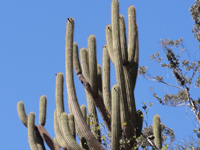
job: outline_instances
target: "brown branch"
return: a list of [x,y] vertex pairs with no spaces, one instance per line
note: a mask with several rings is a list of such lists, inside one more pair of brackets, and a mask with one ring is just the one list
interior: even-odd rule
[[[181,89],[185,91],[187,95],[187,99],[189,99],[187,101],[189,102],[189,106],[192,108],[192,112],[193,111],[198,123],[199,125],[200,123],[199,112],[195,112],[197,111],[193,102],[190,97],[189,90],[190,89],[185,86],[185,88],[180,87],[166,83],[167,82],[157,80],[153,77],[155,79],[150,78],[152,77],[148,78],[144,76],[144,78],[149,80],[154,81],[160,82],[169,86],[170,86]],[[181,104],[183,105],[187,105],[188,107],[188,104]],[[193,71],[193,77],[195,73]],[[181,105],[176,105],[179,106]]]
[[43,140],[44,140],[51,150],[60,150],[60,149],[51,137],[46,130],[42,125],[38,125],[40,126],[36,126],[37,129],[39,133]]
[[95,106],[96,106],[100,113],[104,121],[105,126],[106,125],[108,132],[111,132],[111,121],[107,112],[106,113],[106,108],[103,102],[102,98],[99,97],[99,96],[95,98],[92,93],[91,87],[89,83],[86,80],[82,74],[78,74],[78,77],[81,82],[86,90],[87,90],[89,94],[92,98]]

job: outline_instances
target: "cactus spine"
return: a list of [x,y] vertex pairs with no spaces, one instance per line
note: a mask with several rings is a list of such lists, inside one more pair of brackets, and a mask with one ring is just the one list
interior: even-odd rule
[[[98,110],[111,137],[111,149],[114,150],[121,149],[128,150],[134,148],[136,144],[135,136],[139,136],[142,129],[142,119],[141,110],[137,115],[135,103],[134,91],[137,75],[139,51],[138,47],[138,31],[136,21],[136,15],[134,6],[130,6],[128,10],[128,46],[127,44],[126,31],[124,17],[119,14],[119,4],[118,0],[112,0],[111,9],[111,25],[106,25],[106,45],[103,46],[102,73],[101,70],[101,66],[97,64],[96,53],[96,39],[94,35],[90,35],[88,38],[88,48],[80,48],[80,60],[79,62],[78,49],[78,44],[73,41],[74,31],[74,22],[73,18],[68,18],[66,32],[65,56],[66,80],[68,100],[69,114],[66,114],[64,108],[63,89],[64,75],[60,72],[56,74],[56,85],[55,96],[56,108],[54,112],[54,125],[55,137],[53,141],[44,128],[46,117],[46,97],[42,95],[40,103],[40,109],[39,126],[34,125],[34,116],[32,112],[29,119],[26,115],[23,102],[19,102],[17,107],[20,119],[26,127],[28,119],[28,126],[31,149],[40,149],[38,145],[33,143],[34,139],[33,132],[37,132],[39,137],[44,140],[51,149],[59,150],[61,148],[65,150],[72,150],[91,149],[106,150],[102,144],[102,140],[99,128],[99,124],[98,120],[97,111]],[[87,115],[86,106],[79,106],[74,83],[73,68],[84,87],[87,101],[87,106],[89,115]],[[117,84],[113,86],[111,95],[110,88],[110,59],[115,67],[115,69]],[[80,146],[76,141],[76,133],[79,138]],[[45,139],[44,135],[48,135],[48,139]],[[123,141],[121,144],[119,140]]]

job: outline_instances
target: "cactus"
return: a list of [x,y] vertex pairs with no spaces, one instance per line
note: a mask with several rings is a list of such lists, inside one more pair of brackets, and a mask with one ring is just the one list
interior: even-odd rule
[[[37,127],[34,122],[35,122],[35,114],[33,112],[29,113],[29,116],[27,117],[24,106],[24,103],[21,101],[19,101],[17,105],[17,109],[18,111],[19,117],[21,121],[28,129],[28,136],[29,142],[31,149],[37,150],[45,150],[44,143],[42,138],[37,128]],[[39,124],[43,126],[45,125],[46,119],[46,105],[47,101],[46,96],[42,95],[40,98],[40,102],[39,106],[40,106],[39,112],[40,110],[39,120]]]
[[[139,136],[141,132],[143,119],[141,111],[137,112],[135,104],[134,91],[137,75],[139,51],[138,36],[138,30],[136,22],[136,12],[134,6],[130,6],[128,10],[128,46],[127,44],[126,31],[124,17],[119,14],[119,4],[118,0],[112,0],[111,9],[111,25],[106,25],[106,43],[103,48],[102,70],[96,59],[96,39],[94,35],[90,35],[88,39],[88,48],[80,48],[80,62],[78,55],[78,44],[73,41],[74,31],[74,22],[73,18],[68,18],[66,32],[65,56],[66,78],[69,114],[66,114],[64,108],[63,89],[64,75],[60,72],[56,74],[56,83],[55,98],[56,108],[54,112],[54,126],[55,136],[54,141],[50,136],[44,127],[46,118],[46,97],[42,95],[40,102],[39,126],[34,124],[34,113],[30,113],[28,117],[26,115],[23,102],[18,102],[18,109],[19,117],[22,122],[28,129],[29,142],[31,149],[41,149],[38,144],[41,143],[43,149],[45,149],[42,144],[44,140],[52,150],[60,150],[60,148],[65,150],[94,149],[105,150],[100,132],[99,120],[97,114],[97,109],[103,119],[103,120],[108,132],[111,136],[111,149],[113,150],[122,149],[127,150],[135,148],[137,144],[135,138]],[[79,106],[74,83],[73,67],[76,74],[84,87],[87,101],[88,115],[87,114],[86,105]],[[110,59],[114,65],[117,83],[113,86],[111,95],[110,86]],[[80,141],[80,146],[76,140],[76,134]],[[35,138],[33,132],[37,132],[36,136]],[[36,137],[41,138],[38,141]]]
[[112,88],[112,108],[116,108],[114,109],[112,109],[112,121],[111,130],[112,128],[111,137],[112,141],[111,145],[111,149],[114,150],[118,150],[120,145],[119,141],[120,139],[120,112],[119,114],[120,110],[120,89],[118,85],[114,85]]
[[162,148],[162,144],[161,131],[161,121],[159,115],[155,115],[153,119],[153,130],[154,138],[154,142],[157,147],[161,149]]

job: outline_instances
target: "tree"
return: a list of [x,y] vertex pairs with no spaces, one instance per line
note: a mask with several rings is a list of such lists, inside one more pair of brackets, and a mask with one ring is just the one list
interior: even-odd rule
[[200,19],[199,21],[200,17],[200,12],[199,14],[200,10],[200,1],[198,0],[196,0],[195,4],[191,6],[190,10],[193,21],[194,19],[195,24],[193,26],[192,33],[193,31],[194,35],[199,42],[200,40],[200,31],[199,33],[200,29]]
[[[101,73],[101,67],[97,64],[96,55],[96,39],[94,35],[90,35],[88,39],[88,49],[84,48],[80,50],[81,65],[80,66],[78,55],[78,45],[73,41],[74,27],[74,22],[73,18],[68,18],[67,22],[65,54],[66,80],[68,99],[68,105],[70,112],[68,115],[64,112],[63,89],[64,75],[60,72],[56,74],[56,108],[54,114],[55,141],[54,142],[44,127],[46,119],[46,96],[41,96],[40,101],[40,107],[39,126],[35,125],[35,115],[32,111],[27,117],[23,103],[21,100],[17,105],[19,117],[22,122],[28,129],[28,137],[30,146],[32,150],[45,149],[43,142],[44,140],[50,148],[57,150],[61,148],[66,149],[106,149],[103,145],[106,141],[100,130],[101,126],[99,124],[96,109],[97,108],[102,117],[108,133],[108,139],[112,150],[116,149],[137,149],[137,143],[136,138],[142,135],[148,140],[151,146],[157,149],[162,147],[161,139],[160,121],[159,116],[156,116],[157,120],[154,130],[157,130],[155,137],[157,146],[141,133],[143,120],[143,116],[140,110],[136,111],[135,101],[133,92],[134,90],[137,76],[139,51],[138,38],[138,31],[136,21],[136,15],[134,6],[130,6],[128,10],[129,20],[129,36],[128,47],[126,44],[126,34],[124,18],[122,15],[119,15],[119,4],[118,0],[112,0],[112,25],[108,25],[106,28],[106,44],[103,48],[103,63],[102,68],[103,79]],[[85,88],[88,106],[89,115],[86,115],[86,108],[84,105],[80,106],[77,99],[74,83],[73,74],[73,67],[78,77]],[[117,84],[113,86],[111,96],[110,87],[110,60],[112,61],[115,67]],[[77,133],[80,141],[80,145],[76,142],[75,137]]]
[[[196,118],[197,124],[200,125],[200,99],[195,97],[191,92],[192,87],[200,88],[200,59],[192,56],[190,53],[186,53],[187,49],[184,46],[183,42],[183,38],[177,39],[179,40],[161,39],[160,43],[163,49],[164,53],[166,57],[166,61],[160,56],[160,52],[153,54],[150,58],[150,60],[155,60],[160,67],[166,68],[171,71],[178,84],[174,83],[173,84],[162,76],[158,75],[153,75],[147,71],[147,67],[143,66],[139,66],[139,74],[140,76],[149,80],[158,82],[166,85],[172,88],[177,88],[179,91],[176,93],[167,93],[161,98],[151,87],[151,91],[153,95],[158,101],[160,104],[175,107],[184,106],[188,106],[191,110]],[[200,27],[199,19],[200,13],[200,8],[199,1],[196,1],[194,5],[191,6],[190,10],[192,18],[195,23],[192,30],[197,41],[200,41],[200,31],[199,33]],[[198,126],[194,130],[198,137],[200,132]],[[197,143],[196,148],[199,148],[199,146]],[[179,52],[176,52],[178,48]],[[188,145],[186,144],[185,146],[189,147]],[[198,143],[200,142],[197,140]]]

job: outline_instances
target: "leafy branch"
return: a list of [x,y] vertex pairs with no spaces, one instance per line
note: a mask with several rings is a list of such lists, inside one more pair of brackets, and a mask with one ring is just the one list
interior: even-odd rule
[[[168,93],[164,95],[163,99],[160,97],[154,92],[152,92],[153,95],[161,104],[175,107],[184,106],[182,105],[190,106],[191,110],[194,114],[199,125],[200,123],[200,101],[199,97],[197,100],[192,99],[190,92],[191,87],[193,82],[195,86],[195,88],[200,88],[200,60],[193,61],[193,62],[188,58],[189,59],[184,59],[180,61],[182,55],[186,50],[183,44],[183,39],[181,38],[179,39],[174,41],[169,39],[161,40],[161,45],[163,48],[168,63],[163,63],[163,59],[164,58],[160,57],[160,53],[158,52],[154,54],[150,57],[151,60],[155,60],[160,66],[161,67],[170,69],[173,75],[178,83],[178,86],[176,85],[171,84],[165,81],[163,77],[158,75],[156,76],[151,75],[147,70],[147,67],[143,66],[140,66],[139,71],[139,76],[149,80],[158,82],[174,88],[180,89],[177,94],[170,94]],[[179,49],[179,54],[175,55],[175,54],[174,50]],[[193,81],[195,77],[196,81]]]

